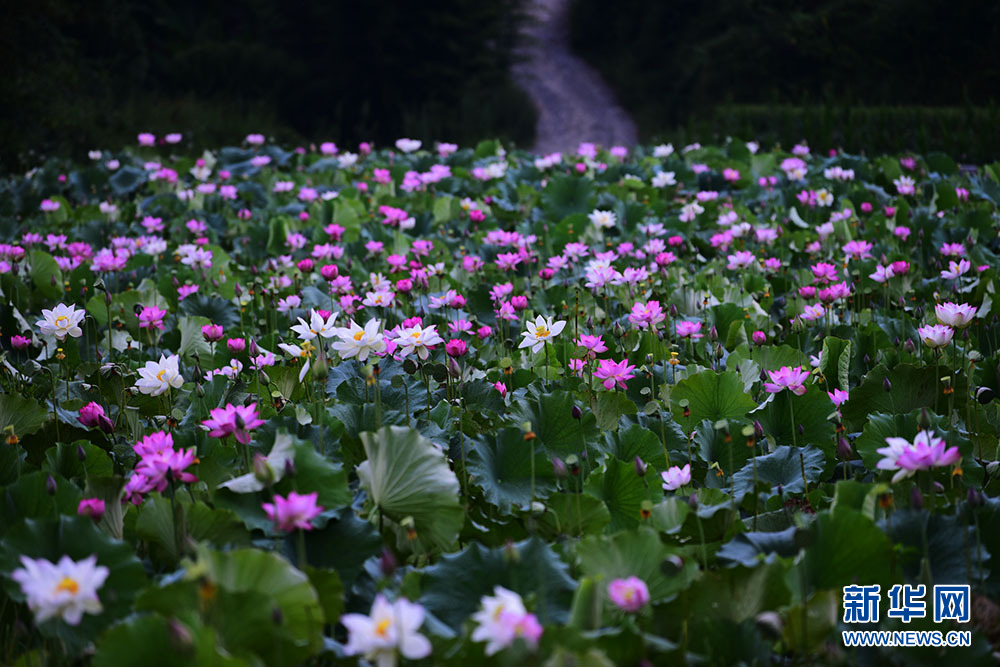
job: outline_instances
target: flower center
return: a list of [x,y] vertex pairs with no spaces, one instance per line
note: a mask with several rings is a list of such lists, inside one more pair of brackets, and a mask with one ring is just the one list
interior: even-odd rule
[[388,629],[391,624],[391,619],[385,618],[376,625],[375,632],[379,637],[385,638],[387,634]]
[[56,589],[57,592],[62,591],[66,591],[73,595],[77,594],[79,590],[79,586],[78,582],[70,577],[64,576],[60,581]]
[[65,316],[60,316],[55,320],[57,327],[61,327],[65,326],[65,323],[68,323],[69,319]]
[[163,377],[166,371],[166,369],[165,369],[158,371],[157,376],[156,376],[158,380],[163,381]]
[[364,335],[364,331],[357,331],[359,332],[355,333],[353,337],[355,341],[361,341]]
[[536,328],[536,337],[540,338],[544,338],[549,336],[550,334],[549,330],[544,326]]

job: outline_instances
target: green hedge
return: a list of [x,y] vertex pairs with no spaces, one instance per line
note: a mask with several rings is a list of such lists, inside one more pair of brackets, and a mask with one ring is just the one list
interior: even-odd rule
[[787,147],[804,140],[817,151],[840,147],[852,153],[887,153],[944,151],[962,162],[987,163],[1000,157],[1000,108],[995,105],[984,107],[867,106],[797,105],[720,105],[709,114],[691,117],[687,124],[672,131],[658,133],[659,139],[683,142],[723,139],[728,136],[759,140],[766,145],[778,143]]

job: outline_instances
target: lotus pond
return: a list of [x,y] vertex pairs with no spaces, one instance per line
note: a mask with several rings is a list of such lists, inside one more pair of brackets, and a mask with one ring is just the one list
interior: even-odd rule
[[[582,143],[574,153],[535,156],[488,140],[473,148],[403,139],[391,146],[281,148],[254,134],[234,146],[192,155],[183,137],[142,135],[134,149],[92,152],[86,165],[53,158],[29,174],[0,181],[0,433],[0,651],[4,664],[380,665],[897,664],[992,664],[1000,639],[1000,547],[998,215],[1000,164],[962,168],[944,154],[869,157],[730,141],[720,146],[604,148]],[[846,648],[843,630],[972,631],[967,647]],[[967,587],[965,602],[941,610],[936,586]],[[901,594],[919,591],[926,613],[900,618]],[[846,600],[875,590],[875,617]]]

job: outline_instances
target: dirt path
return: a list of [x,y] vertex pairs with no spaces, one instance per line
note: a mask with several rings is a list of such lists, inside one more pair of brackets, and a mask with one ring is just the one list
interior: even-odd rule
[[538,111],[538,125],[534,152],[544,153],[574,149],[582,141],[591,141],[606,147],[614,145],[634,146],[637,140],[636,127],[629,115],[618,103],[613,92],[596,71],[570,51],[568,18],[569,0],[530,0],[529,10],[536,20],[528,22],[523,31],[526,39],[521,51],[526,60],[515,65],[513,71],[514,79],[531,97]]

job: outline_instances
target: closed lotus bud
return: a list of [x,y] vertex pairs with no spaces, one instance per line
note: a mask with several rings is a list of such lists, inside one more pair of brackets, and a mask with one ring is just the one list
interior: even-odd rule
[[379,561],[379,566],[383,577],[389,578],[393,575],[397,568],[398,564],[395,556],[391,550],[387,548],[383,548]]
[[797,432],[799,436],[805,435],[804,434],[804,428],[803,424],[799,423],[797,426]]
[[915,344],[913,340],[909,338],[903,344],[904,349],[907,353],[912,354],[915,352],[916,348]]
[[985,405],[989,404],[993,400],[995,393],[992,388],[983,386],[977,389],[976,394],[976,399],[980,404]]
[[970,486],[967,496],[967,502],[970,507],[981,507],[984,503],[984,497],[982,493]]
[[936,494],[943,494],[945,489],[943,485],[939,482],[935,481],[934,483],[933,481],[933,488]]
[[692,493],[688,499],[688,503],[692,510],[697,511],[698,507],[698,502],[696,494]]
[[176,618],[171,618],[167,623],[168,636],[171,645],[177,652],[187,654],[192,652],[194,648],[194,638],[189,628],[182,622]]
[[763,427],[759,421],[755,420],[753,425],[754,431],[754,438],[757,440],[762,440],[764,437],[764,431]]
[[678,313],[678,310],[675,304],[672,304],[669,309],[669,313],[671,317],[676,317]]
[[863,358],[865,365],[870,365],[871,360],[870,356],[866,353]]
[[837,450],[837,456],[842,459],[845,460],[849,459],[851,455],[851,446],[849,442],[846,438],[842,437],[838,439]]
[[79,461],[86,461],[86,453],[82,445],[77,445],[76,453]]
[[882,384],[883,388],[887,393],[892,391],[892,384],[888,377],[884,377]]
[[50,474],[47,478],[45,485],[46,492],[51,496],[55,495],[57,488],[57,484],[54,478]]
[[918,425],[921,430],[927,430],[931,427],[931,423],[929,414],[926,408],[922,408],[920,415],[918,419]]
[[582,411],[577,405],[573,405],[571,410],[571,414],[574,419],[580,420],[582,416]]
[[259,452],[255,454],[253,461],[253,470],[254,476],[258,481],[268,487],[275,482],[276,473],[264,455]]
[[714,324],[709,330],[709,339],[714,342],[718,340],[718,330]]
[[636,474],[640,477],[645,477],[647,470],[647,465],[639,456],[635,456],[634,463]]
[[290,459],[286,459],[284,467],[285,471],[285,477],[294,477],[296,473],[296,469],[295,464],[293,459],[289,458]]
[[910,500],[910,504],[911,508],[918,510],[922,510],[924,507],[924,499],[922,494],[917,486],[913,486],[911,492]]
[[554,473],[557,478],[561,479],[565,478],[568,474],[567,465],[558,457],[553,457],[552,462]]

